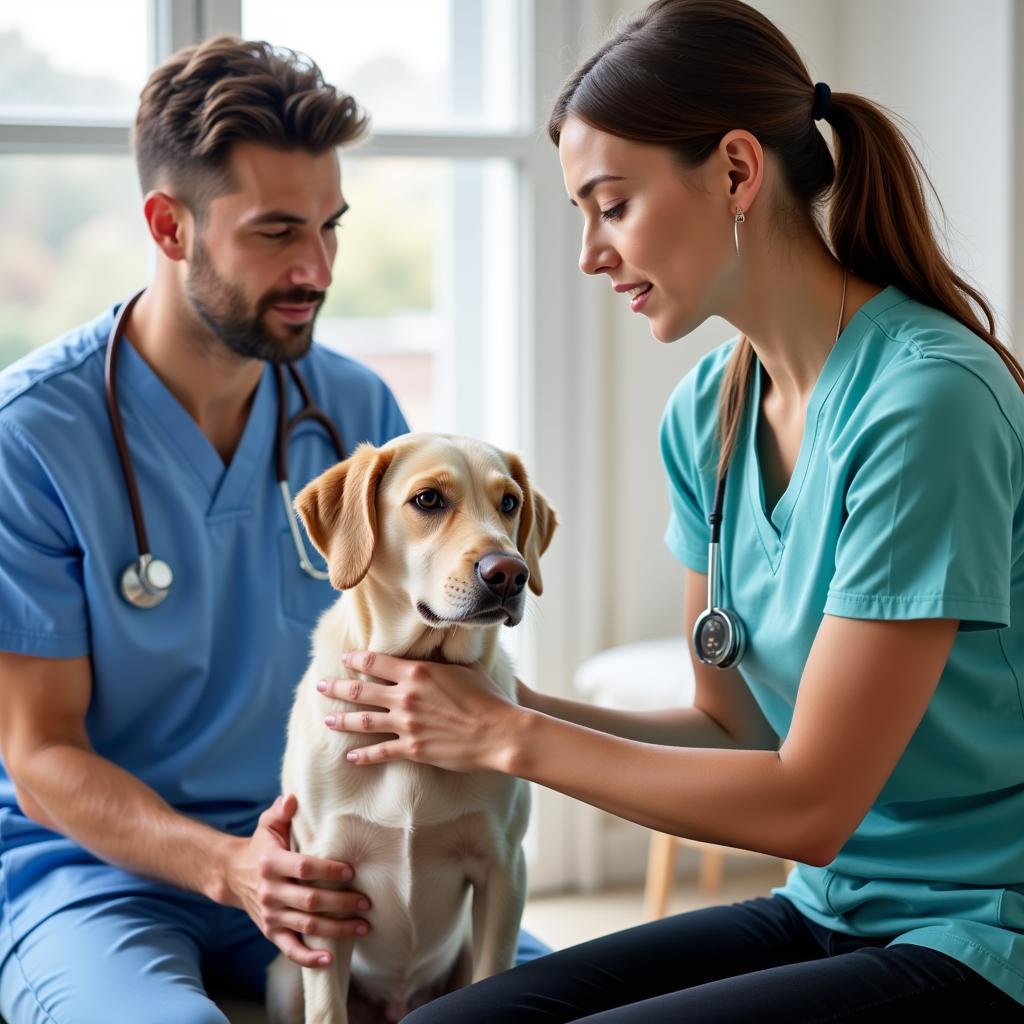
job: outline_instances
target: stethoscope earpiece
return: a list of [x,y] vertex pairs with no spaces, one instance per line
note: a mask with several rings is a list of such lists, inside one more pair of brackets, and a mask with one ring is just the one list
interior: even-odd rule
[[137,560],[126,567],[121,577],[121,592],[125,599],[135,607],[144,608],[154,607],[165,599],[173,582],[173,572],[167,563],[159,559],[154,559],[150,553],[144,553]]

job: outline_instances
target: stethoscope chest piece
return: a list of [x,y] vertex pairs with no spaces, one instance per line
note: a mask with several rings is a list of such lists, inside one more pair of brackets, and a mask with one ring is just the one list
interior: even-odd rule
[[722,608],[708,608],[698,616],[693,629],[692,640],[695,654],[700,662],[720,668],[730,667],[741,659],[745,648],[745,634],[741,620],[732,612]]
[[154,559],[150,553],[144,553],[138,559],[127,566],[121,576],[120,585],[121,592],[126,601],[138,608],[151,608],[161,603],[166,597],[173,582],[173,574],[169,564],[159,559]]
[[726,476],[723,472],[718,482],[712,511],[708,517],[711,533],[708,554],[708,588],[707,607],[695,620],[691,638],[694,654],[701,663],[724,669],[736,664],[744,654],[746,641],[745,632],[742,621],[736,613],[719,606],[719,547]]

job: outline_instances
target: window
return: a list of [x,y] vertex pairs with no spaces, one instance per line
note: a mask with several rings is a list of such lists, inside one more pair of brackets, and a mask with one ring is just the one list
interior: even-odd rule
[[273,0],[242,0],[242,33],[245,38],[259,38],[303,52],[315,58],[327,80],[355,96],[372,113],[374,131],[434,131],[463,130],[506,131],[518,129],[522,120],[520,78],[522,66],[518,49],[521,0],[392,0],[386,3],[323,3],[318,0],[294,0],[285,6]]
[[[522,0],[393,0],[389,3],[324,5],[313,0],[299,0],[284,7],[272,0],[242,0],[242,34],[301,51],[318,62],[327,80],[353,95],[371,115],[374,135],[384,132],[399,146],[415,131],[420,157],[363,156],[358,149],[343,154],[343,186],[349,204],[330,298],[319,319],[319,339],[375,367],[394,389],[413,429],[472,433],[514,446],[518,441],[514,425],[515,347],[508,297],[516,293],[514,252],[519,241],[499,213],[515,205],[515,169],[511,159],[484,159],[487,145],[475,145],[471,132],[492,135],[482,143],[516,139],[522,116],[519,49]],[[479,373],[487,359],[502,367],[504,387],[489,387]]]
[[[106,9],[118,27],[119,59],[110,61],[109,22],[87,6],[69,3],[6,4],[0,13],[0,121],[37,132],[35,145],[5,145],[0,152],[0,365],[6,365],[32,348],[97,315],[103,307],[144,284],[146,276],[146,231],[139,207],[135,170],[125,145],[120,153],[81,152],[53,154],[54,138],[44,139],[47,126],[61,124],[83,132],[99,122],[129,122],[146,75],[149,30],[146,6],[133,0],[113,0]],[[53,23],[59,19],[61,31],[53,32]]]
[[[51,1],[26,4],[5,4],[0,12],[0,111],[4,117],[47,118],[68,118],[85,121],[100,118],[131,118],[139,92],[149,72],[148,52],[149,24],[147,5],[136,0],[106,0],[101,18],[91,5]],[[112,59],[111,25],[116,26],[116,59]]]

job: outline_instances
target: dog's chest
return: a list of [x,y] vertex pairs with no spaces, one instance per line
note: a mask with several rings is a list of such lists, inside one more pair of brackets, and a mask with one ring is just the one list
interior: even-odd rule
[[381,765],[354,766],[343,761],[329,779],[320,779],[329,807],[323,808],[328,814],[353,815],[393,828],[418,828],[446,823],[480,812],[501,816],[513,799],[517,780],[493,772],[457,773],[410,762],[397,762]]

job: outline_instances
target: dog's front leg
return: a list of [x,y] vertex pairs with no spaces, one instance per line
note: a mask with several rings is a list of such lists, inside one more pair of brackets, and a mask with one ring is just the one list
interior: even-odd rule
[[311,948],[324,949],[332,955],[332,964],[324,968],[302,968],[302,975],[305,1010],[305,1024],[349,1024],[347,1005],[350,976],[351,959],[354,942],[352,937],[333,939],[319,937],[313,942],[306,941]]
[[512,967],[514,963],[522,914],[526,895],[526,876],[525,857],[520,846],[512,852],[510,863],[494,865],[473,888],[473,982],[479,981]]

